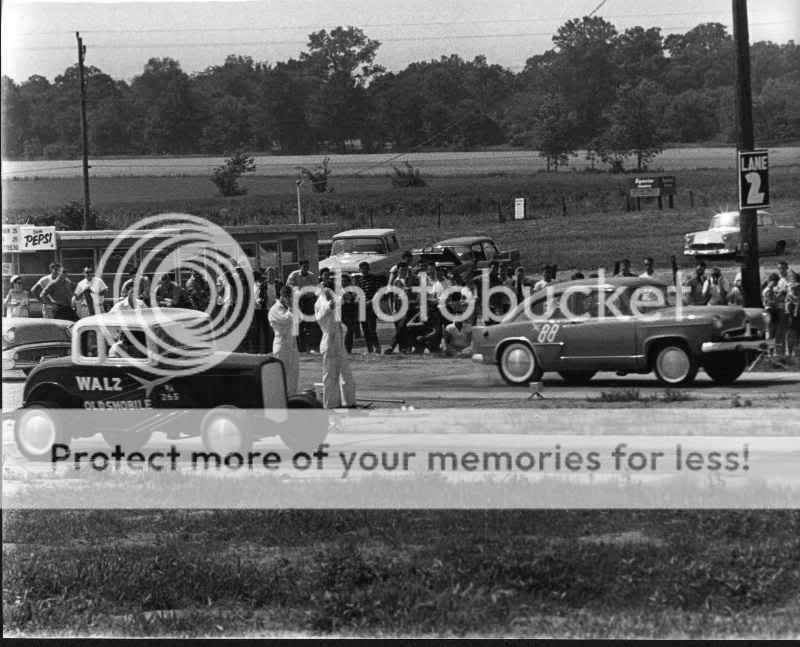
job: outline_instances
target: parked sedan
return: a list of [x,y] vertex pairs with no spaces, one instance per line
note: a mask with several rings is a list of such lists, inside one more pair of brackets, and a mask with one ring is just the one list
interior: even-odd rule
[[[731,257],[741,252],[740,218],[739,212],[724,212],[713,215],[708,230],[686,233],[684,254],[695,256]],[[780,224],[775,217],[766,211],[761,210],[757,211],[757,230],[759,253],[763,255],[783,255],[788,247],[800,241],[800,228],[793,225]]]
[[33,318],[4,318],[2,324],[2,370],[21,370],[27,374],[44,359],[70,355],[71,331],[74,322],[68,320]]
[[667,285],[647,278],[616,278],[602,280],[590,279],[555,284],[530,296],[510,311],[499,324],[472,328],[473,361],[497,365],[502,379],[515,386],[540,380],[543,373],[555,370],[569,383],[587,383],[598,370],[645,374],[653,372],[663,384],[674,386],[692,382],[701,367],[716,383],[727,384],[734,382],[744,371],[751,356],[768,349],[762,311],[729,306],[684,306]]

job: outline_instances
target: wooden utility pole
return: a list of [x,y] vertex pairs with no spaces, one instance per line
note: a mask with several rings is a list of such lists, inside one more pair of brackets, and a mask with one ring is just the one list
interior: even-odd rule
[[84,58],[86,50],[78,31],[76,33],[78,51],[78,60],[80,91],[80,101],[81,123],[83,180],[84,205],[83,226],[84,231],[94,228],[94,223],[91,214],[91,208],[89,186],[88,140],[87,114],[86,111],[86,83],[84,69]]
[[[750,73],[749,32],[746,0],[732,0],[733,18],[733,31],[736,53],[736,92],[737,140],[739,152],[754,150],[754,138]],[[740,212],[740,234],[742,243],[741,256],[741,273],[745,307],[762,307],[758,250],[757,208],[742,208]]]

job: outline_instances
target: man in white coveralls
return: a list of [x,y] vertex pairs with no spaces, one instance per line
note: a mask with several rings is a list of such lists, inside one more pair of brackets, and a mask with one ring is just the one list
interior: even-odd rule
[[285,286],[281,289],[279,298],[268,311],[268,321],[274,332],[273,350],[272,354],[283,362],[285,374],[287,394],[291,396],[298,392],[299,372],[299,353],[296,339],[297,331],[292,310],[292,287]]
[[336,305],[341,296],[336,296],[332,290],[323,287],[320,291],[315,304],[315,317],[323,333],[320,348],[322,355],[323,404],[324,408],[352,407],[356,405],[355,385],[344,343],[344,326],[336,317]]

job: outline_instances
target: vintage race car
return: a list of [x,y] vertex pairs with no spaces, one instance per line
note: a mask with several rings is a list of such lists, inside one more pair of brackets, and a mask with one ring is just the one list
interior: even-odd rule
[[9,317],[2,320],[2,363],[3,371],[12,370],[21,370],[27,374],[44,359],[66,356],[70,354],[71,344],[71,328],[75,322],[60,319],[24,318]]
[[544,372],[556,371],[569,383],[587,383],[598,370],[645,374],[652,371],[663,384],[674,386],[691,383],[701,367],[717,384],[733,383],[745,369],[751,356],[768,349],[765,333],[768,322],[762,310],[725,306],[683,306],[666,284],[648,278],[617,278],[603,280],[589,279],[555,284],[528,297],[495,325],[475,326],[472,333],[473,361],[497,365],[504,380],[512,385],[524,385],[540,380]]
[[[14,436],[21,453],[32,460],[49,460],[53,446],[100,433],[112,447],[119,445],[127,452],[136,451],[147,443],[154,431],[164,431],[169,439],[200,434],[207,450],[225,456],[232,452],[247,453],[256,439],[277,434],[290,449],[301,450],[315,449],[329,432],[323,416],[304,417],[301,411],[289,416],[291,410],[321,408],[319,402],[309,394],[287,395],[283,363],[270,356],[220,352],[210,345],[202,350],[214,355],[214,363],[191,372],[179,369],[183,356],[180,346],[172,342],[166,352],[164,342],[186,339],[182,331],[209,319],[207,314],[191,310],[165,308],[101,314],[79,320],[72,329],[71,356],[43,361],[30,373],[23,389],[23,406],[14,415]],[[127,350],[120,355],[116,345],[128,343]]]
[[[739,212],[724,212],[713,215],[708,230],[689,233],[685,235],[684,255],[696,256],[731,257],[741,253],[740,216]],[[776,218],[766,211],[760,210],[757,213],[757,230],[759,253],[763,255],[783,255],[789,246],[797,244],[800,239],[800,227],[778,224]]]

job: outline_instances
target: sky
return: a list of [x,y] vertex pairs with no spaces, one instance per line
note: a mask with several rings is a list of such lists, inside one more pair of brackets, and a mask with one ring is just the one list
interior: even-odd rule
[[[492,63],[520,72],[528,58],[552,47],[552,35],[568,20],[595,12],[622,30],[632,26],[661,26],[663,34],[684,33],[701,22],[721,22],[731,31],[731,0],[316,0],[202,1],[194,0],[134,2],[99,0],[77,3],[58,0],[2,0],[2,73],[20,82],[37,73],[51,80],[77,61],[76,30],[80,32],[87,50],[85,61],[117,79],[129,80],[141,73],[149,57],[170,57],[179,61],[183,70],[191,74],[222,63],[228,54],[248,55],[257,61],[278,62],[298,57],[305,50],[309,32],[351,25],[361,28],[367,36],[381,42],[376,62],[391,71],[400,71],[412,62],[456,54],[468,60],[482,54]],[[765,40],[781,43],[800,40],[800,0],[750,0],[749,5],[750,42]]]

